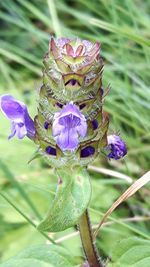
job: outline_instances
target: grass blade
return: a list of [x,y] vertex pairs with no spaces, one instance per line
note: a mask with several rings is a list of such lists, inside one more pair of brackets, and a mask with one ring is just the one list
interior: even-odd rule
[[35,223],[27,216],[11,201],[8,197],[1,192],[0,191],[0,195],[14,208],[20,215],[24,217],[25,220],[35,228],[37,228],[35,229],[39,232],[50,241],[50,242],[55,243],[54,240],[44,233],[38,230]]
[[41,216],[31,200],[28,196],[28,195],[20,184],[15,178],[11,171],[9,169],[6,164],[4,164],[0,159],[0,166],[2,170],[5,174],[7,178],[12,184],[20,194],[21,196],[25,201],[34,213],[35,214],[37,218],[41,219]]

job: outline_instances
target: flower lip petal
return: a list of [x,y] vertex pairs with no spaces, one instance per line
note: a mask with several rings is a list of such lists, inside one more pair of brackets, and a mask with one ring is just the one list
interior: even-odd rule
[[24,125],[20,127],[19,124],[16,124],[16,128],[15,126],[16,131],[16,135],[19,139],[23,139],[27,134],[27,130],[25,126],[26,125]]
[[64,151],[69,150],[75,150],[77,147],[79,142],[78,139],[78,135],[76,130],[71,129],[67,130],[69,129],[63,129],[63,130],[59,136],[58,135],[57,143],[60,148]]
[[72,150],[76,149],[79,143],[79,139],[80,135],[83,138],[86,134],[87,130],[87,126],[86,119],[79,110],[77,106],[73,103],[69,103],[59,112],[55,113],[52,128],[53,135],[55,138],[57,144],[60,148],[63,151],[68,150]]

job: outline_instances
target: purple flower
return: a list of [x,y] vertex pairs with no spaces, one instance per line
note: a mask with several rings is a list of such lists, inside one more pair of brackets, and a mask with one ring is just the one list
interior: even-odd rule
[[53,135],[55,138],[56,142],[60,148],[60,149],[64,151],[67,150],[73,150],[77,148],[79,141],[79,136],[84,137],[85,137],[87,130],[87,124],[84,115],[82,115],[77,106],[72,103],[68,103],[70,104],[65,105],[63,109],[59,112],[58,112],[54,115],[54,119],[52,127]]
[[0,97],[0,108],[2,112],[11,122],[11,133],[9,137],[8,136],[9,139],[13,137],[15,135],[20,139],[25,138],[23,137],[28,136],[32,140],[35,134],[35,129],[33,120],[31,119],[29,115],[26,107],[25,104],[17,100],[10,95],[3,95],[1,96]]
[[117,135],[111,135],[107,137],[108,145],[106,148],[106,150],[108,150],[111,152],[108,154],[108,158],[112,158],[116,160],[117,160],[123,157],[127,154],[127,150],[125,142]]

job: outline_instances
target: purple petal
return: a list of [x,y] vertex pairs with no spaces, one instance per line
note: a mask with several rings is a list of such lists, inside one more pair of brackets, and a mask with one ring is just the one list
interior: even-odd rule
[[33,139],[35,134],[35,128],[33,120],[31,119],[29,115],[26,107],[24,103],[17,100],[10,95],[4,95],[0,97],[0,108],[3,114],[11,121],[12,127],[10,136],[8,137],[9,139],[13,137],[15,135],[20,139],[21,139],[26,135],[31,139]]
[[87,48],[91,49],[93,45],[90,41],[86,40],[83,40],[82,42],[86,48]]
[[80,118],[75,116],[71,113],[71,114],[64,116],[59,119],[59,124],[62,125],[67,128],[73,128],[79,125],[80,125],[81,118],[80,120]]
[[79,138],[81,135],[82,139],[86,134],[87,130],[87,124],[84,115],[80,112],[78,107],[72,103],[68,103],[70,104],[65,105],[61,111],[56,113],[55,112],[52,128],[53,135],[55,138],[56,142],[58,145],[63,151],[68,150],[73,150],[77,148],[79,142]]
[[64,128],[63,126],[58,123],[59,119],[55,119],[57,120],[54,120],[52,127],[53,136],[55,137],[55,136],[59,135]]
[[81,118],[82,115],[79,110],[77,106],[71,103],[70,103],[66,105],[65,105],[63,109],[60,111],[59,116],[60,117],[66,116],[70,114],[71,114],[77,117]]
[[24,124],[22,125],[16,124],[15,128],[16,130],[16,135],[19,139],[23,139],[27,134],[27,130]]
[[13,122],[12,121],[11,128],[11,133],[8,137],[8,139],[10,139],[15,135],[16,131],[15,123]]
[[57,40],[57,44],[62,47],[71,40],[67,38],[60,38],[58,39]]
[[117,160],[123,157],[127,154],[127,150],[125,142],[117,135],[111,135],[107,137],[108,143],[108,147],[107,145],[106,150],[108,150],[111,152],[108,154],[108,158],[112,158],[116,160]]
[[25,127],[24,123],[18,123],[12,122],[12,127],[10,136],[7,138],[10,139],[15,135],[20,139],[24,138],[24,137],[27,133],[26,127]]
[[24,111],[26,107],[25,106],[22,102],[18,101],[17,101],[10,95],[5,95],[0,97],[0,107],[4,115],[9,119],[14,121],[19,122],[23,121],[23,117]]
[[76,128],[78,132],[81,137],[85,137],[85,136],[87,132],[87,123],[84,121],[83,120],[81,125],[76,127]]
[[64,129],[61,133],[57,138],[57,143],[58,145],[63,151],[68,150],[73,150],[77,148],[79,142],[78,139],[78,135],[76,131],[77,130],[71,129]]
[[27,109],[26,110],[26,111],[24,115],[24,123],[27,130],[27,137],[31,139],[33,139],[34,138],[36,130],[35,132],[35,128],[34,123],[33,121],[29,115]]

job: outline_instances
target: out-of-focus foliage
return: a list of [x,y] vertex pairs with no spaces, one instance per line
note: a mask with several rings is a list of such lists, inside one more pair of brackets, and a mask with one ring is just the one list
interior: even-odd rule
[[[105,110],[109,112],[111,119],[111,133],[119,130],[128,147],[128,154],[123,161],[107,161],[103,156],[95,162],[95,166],[116,170],[128,175],[134,179],[140,176],[149,169],[150,155],[150,124],[149,120],[150,114],[149,66],[150,62],[149,21],[148,11],[150,7],[150,2],[146,0],[126,0],[122,1],[116,0],[85,0],[70,1],[64,0],[31,0],[6,0],[0,2],[0,22],[1,26],[0,37],[0,94],[9,93],[26,103],[32,116],[36,115],[36,93],[42,82],[42,58],[47,51],[50,35],[74,37],[75,36],[92,40],[99,40],[102,44],[102,54],[105,64],[103,79],[105,88],[110,83],[111,90],[105,104]],[[8,142],[7,138],[9,131],[9,123],[0,113],[0,183],[2,191],[19,211],[15,210],[4,198],[0,196],[0,217],[1,261],[5,260],[32,244],[46,243],[46,238],[37,231],[33,224],[37,224],[40,218],[44,216],[53,198],[57,182],[53,171],[41,160],[36,160],[28,165],[28,161],[36,149],[35,145],[29,140],[18,141],[16,138]],[[149,246],[149,222],[150,214],[149,209],[150,197],[149,184],[112,214],[109,224],[102,227],[97,243],[103,253],[103,257],[109,257],[111,266],[123,267],[120,257],[126,257],[125,261],[129,267],[127,259],[130,255],[123,252],[130,251],[131,246],[141,248],[141,242],[145,242],[143,246]],[[90,213],[93,225],[98,223],[101,217],[116,199],[128,186],[126,181],[117,178],[91,172],[93,192],[90,207]],[[50,238],[62,238],[60,245],[70,250],[75,258],[80,259],[82,254],[78,236],[64,239],[65,235],[70,235],[75,229],[70,229],[55,235],[51,234]],[[134,255],[138,254],[134,248],[131,257],[134,266]],[[127,248],[123,251],[119,250],[119,244]],[[117,252],[113,252],[114,246],[118,247]],[[139,237],[141,241],[133,238]],[[21,215],[26,215],[28,219],[24,217]]]
[[31,250],[31,248],[26,250],[19,254],[17,256],[5,263],[0,266],[15,267],[20,266],[20,265],[24,267],[28,266],[43,267],[71,267],[75,266],[75,261],[71,259],[70,254],[69,256],[69,251],[66,251],[65,249],[55,245],[37,245],[39,246],[34,246]]

